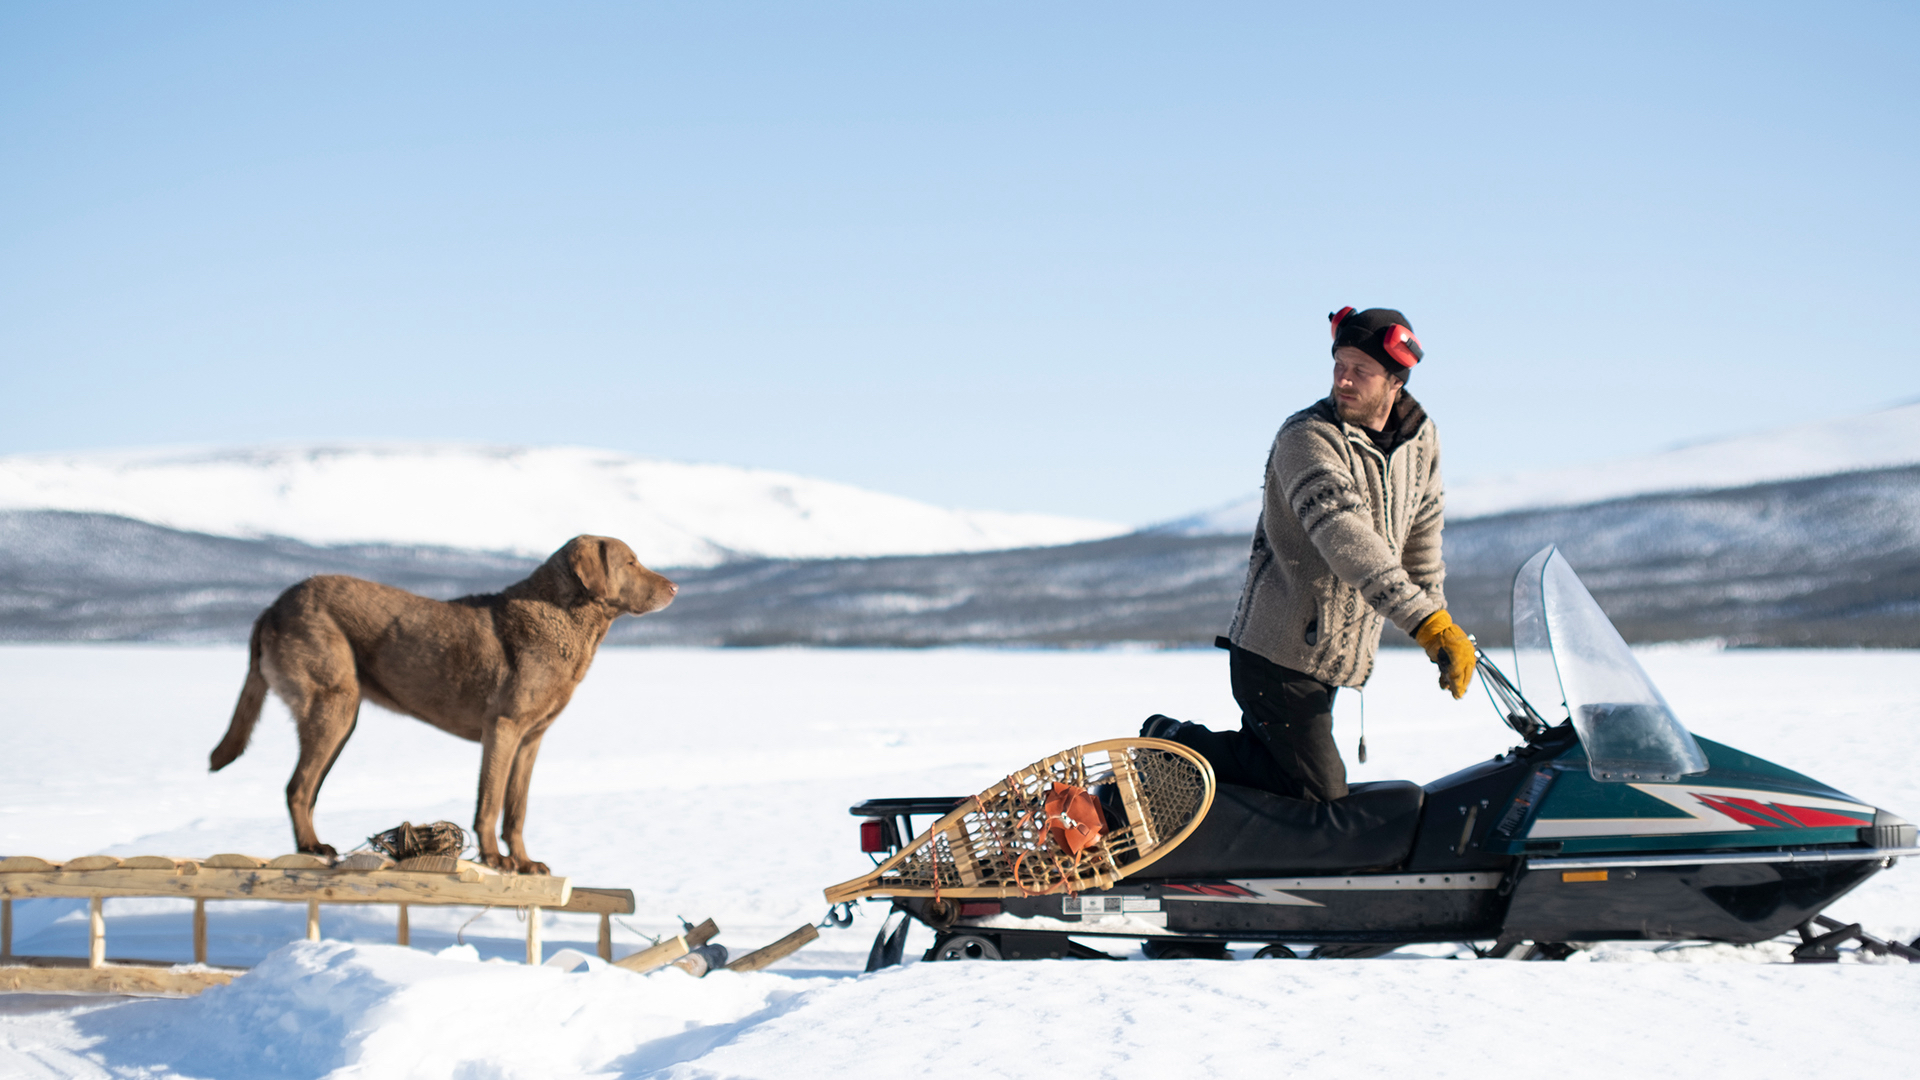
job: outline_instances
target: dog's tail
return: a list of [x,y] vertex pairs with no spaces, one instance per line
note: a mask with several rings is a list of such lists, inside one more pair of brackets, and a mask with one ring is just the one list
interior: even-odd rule
[[262,639],[270,609],[262,612],[253,625],[249,647],[249,668],[227,732],[210,756],[210,771],[218,771],[239,757],[245,751],[262,709],[268,688],[262,669]]

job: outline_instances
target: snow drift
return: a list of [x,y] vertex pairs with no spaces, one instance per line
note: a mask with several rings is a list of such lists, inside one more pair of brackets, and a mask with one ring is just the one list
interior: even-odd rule
[[1254,1076],[1303,1065],[1316,1077],[1365,1077],[1412,1071],[1439,1078],[1529,1073],[1546,1048],[1531,1038],[1489,1038],[1548,1001],[1577,1008],[1582,1047],[1554,1068],[1561,1077],[1630,1075],[1656,1059],[1667,1074],[1696,1077],[1900,1073],[1907,1058],[1897,1024],[1860,1021],[1920,1005],[1920,984],[1899,969],[1849,966],[1819,970],[1666,964],[1512,965],[1378,962],[918,965],[854,979],[725,973],[696,983],[672,969],[642,978],[613,967],[577,974],[424,955],[393,947],[300,942],[282,948],[246,978],[187,1001],[151,1001],[45,1019],[12,1037],[48,1075],[316,1080],[323,1077],[542,1080],[557,1076],[710,1078],[899,1077]]

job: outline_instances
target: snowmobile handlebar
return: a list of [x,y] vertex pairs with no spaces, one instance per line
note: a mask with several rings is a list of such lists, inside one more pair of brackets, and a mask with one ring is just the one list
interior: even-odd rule
[[1475,665],[1492,703],[1510,728],[1530,742],[1550,726],[1483,651],[1475,645]]

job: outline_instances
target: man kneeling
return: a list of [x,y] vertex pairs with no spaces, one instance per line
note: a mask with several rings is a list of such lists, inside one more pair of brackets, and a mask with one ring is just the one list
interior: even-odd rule
[[1423,352],[1405,316],[1393,309],[1348,309],[1332,314],[1334,373],[1331,395],[1285,420],[1274,441],[1265,474],[1263,507],[1253,538],[1248,575],[1228,635],[1217,642],[1229,650],[1233,694],[1242,711],[1242,729],[1225,733],[1155,715],[1145,723],[1141,734],[1180,741],[1210,759],[1219,781],[1311,800],[1333,800],[1347,795],[1346,769],[1332,737],[1332,703],[1339,687],[1365,685],[1386,618],[1414,636],[1440,668],[1439,684],[1459,699],[1469,686],[1475,660],[1473,646],[1445,610],[1441,540],[1444,498],[1435,425],[1403,387]]

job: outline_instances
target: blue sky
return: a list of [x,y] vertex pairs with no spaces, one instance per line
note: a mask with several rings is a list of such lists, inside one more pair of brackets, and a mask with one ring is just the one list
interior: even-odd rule
[[1895,4],[1396,5],[1068,4],[16,5],[0,19],[0,454],[142,445],[381,439],[580,444],[813,474],[955,506],[1054,511],[1144,523],[1228,500],[1254,488],[1277,423],[1326,391],[1326,312],[1346,303],[1404,308],[1429,352],[1410,387],[1437,418],[1453,478],[1603,459],[1806,419],[1848,415],[1920,396],[1915,329],[1920,8]]

